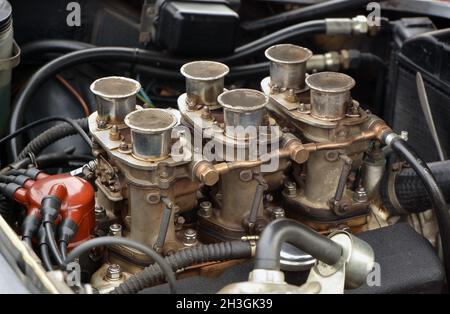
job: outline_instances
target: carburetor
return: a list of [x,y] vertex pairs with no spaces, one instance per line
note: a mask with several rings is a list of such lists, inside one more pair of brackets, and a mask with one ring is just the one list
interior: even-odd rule
[[310,75],[306,74],[306,63],[312,55],[311,51],[305,48],[289,44],[283,44],[269,47],[265,53],[270,62],[270,75],[261,82],[262,89],[272,99],[268,109],[284,127],[293,129],[296,135],[301,138],[310,154],[305,164],[294,164],[290,178],[286,180],[283,192],[283,206],[288,209],[290,216],[301,220],[320,230],[326,230],[335,225],[346,223],[347,227],[359,227],[365,224],[369,200],[363,180],[368,179],[357,176],[361,167],[364,153],[369,148],[369,142],[373,137],[373,128],[379,119],[359,107],[359,103],[351,97],[350,91],[355,84],[353,78],[342,73],[332,72],[321,72]]
[[199,237],[204,241],[212,241],[238,239],[245,235],[258,234],[271,219],[277,209],[266,202],[264,197],[282,185],[284,171],[290,165],[289,156],[302,162],[302,154],[296,155],[301,142],[288,134],[283,135],[273,119],[267,114],[266,109],[269,98],[261,92],[249,89],[224,90],[224,77],[228,72],[228,67],[221,63],[209,61],[199,61],[186,64],[180,70],[186,78],[186,93],[178,97],[178,106],[184,121],[194,133],[194,151],[199,152],[212,163],[219,174],[219,184],[205,192],[207,200],[200,203],[198,218]]
[[[323,233],[349,228],[356,231],[366,228],[373,191],[383,172],[373,168],[385,166],[374,157],[385,160],[373,143],[386,126],[384,122],[372,114],[361,109],[349,92],[356,82],[345,74],[333,72],[306,74],[306,62],[313,55],[308,49],[293,45],[277,45],[265,50],[270,62],[270,75],[261,82],[263,92],[242,88],[227,90],[224,86],[224,79],[230,69],[224,64],[211,61],[194,61],[181,66],[181,73],[186,79],[186,92],[178,97],[178,110],[171,109],[141,108],[136,106],[136,95],[141,87],[137,81],[121,77],[106,77],[93,82],[90,89],[96,95],[98,111],[90,116],[89,125],[94,141],[93,151],[97,164],[95,171],[97,228],[100,232],[129,237],[152,247],[163,255],[169,255],[181,249],[201,243],[217,242],[245,238],[256,238],[270,221],[286,216],[303,222]],[[134,273],[150,262],[147,257],[131,249],[117,246],[109,249],[108,260],[91,282],[97,286],[105,285],[103,278],[111,265],[120,265],[126,273]],[[281,251],[282,266],[309,267],[314,263],[313,257],[284,245]],[[290,259],[289,263],[283,263],[284,258]]]

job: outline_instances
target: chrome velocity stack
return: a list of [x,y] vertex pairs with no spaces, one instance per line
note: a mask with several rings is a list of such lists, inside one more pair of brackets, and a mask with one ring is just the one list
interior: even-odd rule
[[286,90],[294,90],[294,92],[303,90],[305,87],[306,64],[313,54],[309,49],[290,44],[282,44],[278,45],[275,45],[269,48],[265,51],[265,55],[270,61],[270,72],[271,86],[276,89],[280,90],[282,92]]
[[257,132],[258,127],[262,124],[265,112],[265,107],[268,102],[268,97],[263,93],[256,90],[248,89],[237,89],[224,92],[218,98],[218,102],[224,107],[224,113],[225,131],[228,136],[235,137],[241,137],[236,135],[242,130],[253,131],[249,128],[253,127],[255,132]]
[[312,74],[306,78],[306,84],[310,87],[311,115],[317,118],[330,121],[339,120],[346,116],[348,106],[350,105],[352,101],[350,91],[356,83],[353,78],[345,74],[334,72],[322,72],[320,73]]
[[91,84],[90,89],[92,93],[96,95],[97,113],[98,115],[97,120],[100,127],[104,127],[108,124],[123,124],[125,116],[131,112],[136,110],[136,95],[141,88],[140,83],[132,79],[126,78],[124,77],[112,76],[98,79]]
[[186,78],[186,90],[187,96],[186,100],[190,109],[194,109],[198,106],[206,105],[211,109],[219,108],[220,106],[217,102],[217,97],[223,92],[224,86],[224,78],[229,72],[229,68],[224,64],[218,62],[208,61],[195,61],[183,65],[180,70],[182,75]]
[[128,114],[125,118],[125,124],[130,128],[131,132],[132,150],[134,157],[143,160],[158,160],[167,158],[169,155],[171,147],[171,134],[172,128],[177,124],[177,119],[174,114],[169,111],[162,109],[141,109]]

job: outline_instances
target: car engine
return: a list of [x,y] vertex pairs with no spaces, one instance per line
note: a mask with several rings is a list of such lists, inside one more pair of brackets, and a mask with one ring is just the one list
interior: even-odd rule
[[0,1],[0,243],[0,272],[9,282],[0,280],[0,293],[152,294],[336,294],[447,293],[450,276],[450,177],[449,146],[450,86],[450,4],[439,1],[254,1],[250,0],[66,1]]

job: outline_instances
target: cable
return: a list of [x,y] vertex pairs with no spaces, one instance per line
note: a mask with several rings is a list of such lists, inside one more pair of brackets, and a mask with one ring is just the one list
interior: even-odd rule
[[[417,175],[421,180],[425,187],[431,200],[438,224],[441,238],[443,253],[444,265],[446,272],[447,284],[450,285],[450,215],[443,194],[436,181],[430,169],[427,165],[403,139],[391,132],[391,133],[386,134],[383,140],[387,144],[413,168]],[[388,137],[394,135],[390,141]]]
[[[56,121],[63,121],[68,123],[72,125],[73,128],[77,130],[77,131],[88,145],[92,148],[92,143],[89,137],[79,125],[71,119],[63,117],[48,117],[36,121],[29,124],[17,130],[16,129],[7,136],[3,137],[0,141],[0,145],[7,141],[36,126],[39,125],[49,122]],[[18,150],[15,150],[16,153],[13,153],[15,156]]]
[[60,247],[61,256],[64,261],[67,257],[68,249],[68,245],[66,241],[60,241],[59,245]]
[[[166,262],[170,265],[173,271],[178,272],[194,265],[215,261],[221,261],[247,258],[251,258],[253,250],[251,242],[241,241],[229,241],[203,245],[198,245],[181,250],[165,258]],[[146,288],[161,282],[164,278],[164,274],[158,264],[152,264],[141,271],[130,277],[111,292],[113,294],[129,294],[136,293]]]
[[293,25],[282,29],[260,38],[247,44],[241,46],[235,49],[234,55],[216,60],[225,63],[229,63],[236,60],[253,54],[272,45],[282,42],[285,42],[298,37],[326,32],[326,24],[325,20],[315,20]]
[[48,52],[60,52],[65,53],[73,51],[78,50],[86,49],[95,47],[95,45],[83,42],[71,40],[51,39],[46,40],[39,40],[27,43],[21,46],[21,59],[25,60],[30,59]]
[[43,263],[46,269],[49,271],[53,270],[53,266],[50,258],[49,251],[47,244],[44,243],[40,245],[40,249],[41,257]]
[[60,75],[55,75],[56,79],[69,91],[78,102],[81,106],[86,117],[90,116],[90,112],[89,107],[83,98],[69,82]]
[[277,26],[285,25],[318,18],[321,18],[328,14],[333,12],[346,10],[357,7],[361,7],[373,0],[331,0],[316,4],[315,4],[274,15],[254,21],[242,23],[241,26],[244,30],[251,31],[264,29]]
[[59,266],[63,265],[64,261],[58,248],[58,246],[56,242],[54,233],[53,228],[53,224],[50,222],[44,222],[44,227],[46,235],[46,239],[51,253],[56,260],[56,261]]
[[133,240],[121,237],[117,237],[105,236],[86,241],[81,244],[72,250],[68,255],[64,262],[65,266],[76,258],[87,252],[93,248],[101,246],[117,245],[121,245],[135,249],[145,254],[155,261],[159,266],[164,273],[167,281],[168,281],[171,293],[176,293],[176,281],[175,274],[172,269],[168,262],[161,256],[151,248],[145,245]]

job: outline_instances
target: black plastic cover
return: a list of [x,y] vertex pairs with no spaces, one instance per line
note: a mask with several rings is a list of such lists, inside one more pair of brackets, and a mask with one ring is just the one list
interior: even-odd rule
[[185,55],[193,55],[210,56],[225,55],[231,53],[234,49],[235,39],[235,35],[238,24],[239,18],[238,14],[229,7],[226,2],[210,0],[206,1],[198,0],[193,1],[187,0],[174,1],[168,0],[159,0],[156,5],[157,15],[154,22],[155,26],[154,41],[160,46],[174,53]]

